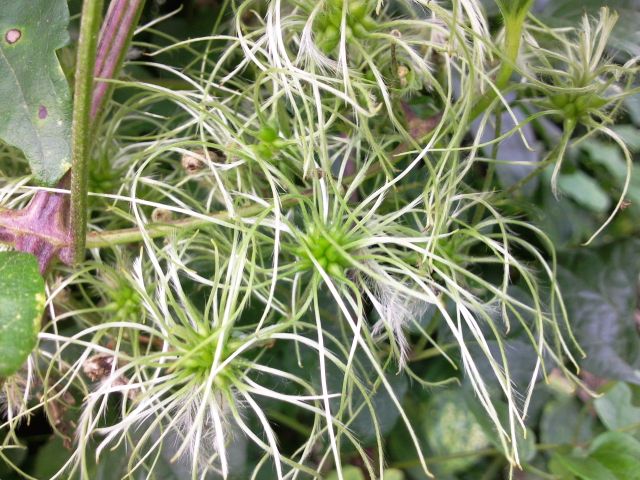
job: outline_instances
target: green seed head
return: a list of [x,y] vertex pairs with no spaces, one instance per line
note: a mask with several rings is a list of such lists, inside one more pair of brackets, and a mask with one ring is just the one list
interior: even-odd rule
[[108,286],[106,294],[108,301],[105,309],[111,314],[114,321],[139,321],[144,313],[139,294],[135,290],[130,284],[121,281],[113,283],[109,279],[107,280]]
[[[346,235],[339,229],[314,229],[303,238],[304,245],[297,249],[297,254],[300,259],[301,268],[305,270],[312,270],[316,268],[312,258],[330,275],[335,278],[343,278],[346,270],[351,267],[351,263],[345,255],[348,254],[346,246],[349,241]],[[311,256],[306,252],[310,251]]]
[[601,96],[590,92],[591,93],[569,95],[565,93],[556,95],[550,97],[550,102],[552,107],[562,111],[565,118],[578,122],[582,121],[594,113],[602,109],[607,104],[607,100]]
[[[213,331],[202,332],[197,332],[189,328],[181,327],[176,327],[176,330],[172,332],[170,342],[176,353],[178,358],[174,361],[172,369],[187,377],[195,377],[199,379],[204,379],[210,374],[214,364],[215,356],[219,341],[219,332]],[[231,375],[231,368],[227,368],[216,376],[215,384],[219,386]],[[225,343],[220,360],[220,362],[224,361],[232,352],[233,346]]]

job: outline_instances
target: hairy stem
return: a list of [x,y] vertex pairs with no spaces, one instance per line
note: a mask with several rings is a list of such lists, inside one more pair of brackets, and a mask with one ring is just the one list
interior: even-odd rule
[[88,169],[90,145],[90,128],[92,93],[94,79],[93,75],[96,58],[96,49],[100,24],[103,0],[85,0],[83,4],[75,79],[72,132],[72,157],[70,225],[72,240],[74,261],[80,261],[84,256],[84,252],[87,224],[87,205]]
[[74,102],[73,145],[74,162],[72,169],[71,200],[71,229],[73,241],[75,261],[80,261],[84,255],[87,221],[88,161],[89,163],[90,134],[95,128],[95,122],[109,97],[112,87],[105,83],[94,83],[95,78],[114,78],[120,70],[144,5],[144,0],[112,0],[99,35],[99,42],[96,40],[103,0],[86,0],[83,7],[83,13],[78,51],[78,61]]
[[[166,236],[178,230],[183,231],[193,230],[210,224],[212,220],[226,220],[232,218],[228,211],[223,210],[214,213],[205,218],[188,218],[162,224],[153,224],[147,225],[146,235],[152,238],[157,238]],[[134,227],[120,230],[101,232],[93,232],[88,235],[86,241],[86,248],[103,248],[121,244],[134,243],[142,240],[143,236],[142,231],[138,228]],[[250,217],[264,211],[264,206],[258,205],[236,210],[235,218],[245,218]],[[296,203],[299,199],[293,198],[288,201],[282,201],[281,206]]]

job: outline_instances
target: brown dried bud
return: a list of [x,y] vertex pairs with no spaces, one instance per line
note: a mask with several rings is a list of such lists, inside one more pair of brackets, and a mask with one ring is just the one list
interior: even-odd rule
[[108,377],[112,371],[114,360],[113,356],[105,354],[97,354],[87,359],[83,365],[83,372],[93,381],[97,381]]
[[183,154],[181,160],[181,164],[183,168],[189,175],[193,175],[205,168],[207,156],[213,161],[218,161],[218,155],[212,151],[206,151],[203,149],[195,149],[197,150]]
[[183,154],[181,160],[181,164],[183,168],[188,174],[192,175],[197,173],[203,169],[205,165],[205,162],[203,156],[203,150],[198,150]]
[[173,218],[173,213],[169,210],[161,208],[155,208],[152,212],[151,218],[153,222],[160,223],[166,223],[170,222]]

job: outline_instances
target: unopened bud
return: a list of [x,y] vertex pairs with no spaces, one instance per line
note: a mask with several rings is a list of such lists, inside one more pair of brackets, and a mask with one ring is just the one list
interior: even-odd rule
[[407,78],[407,77],[410,72],[409,68],[403,65],[399,65],[397,69],[397,73],[400,83],[401,87],[406,87],[408,83]]

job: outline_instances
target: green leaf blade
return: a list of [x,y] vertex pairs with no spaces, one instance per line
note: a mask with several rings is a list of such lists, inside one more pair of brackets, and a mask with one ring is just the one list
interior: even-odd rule
[[549,465],[553,472],[561,475],[559,478],[564,478],[568,479],[570,475],[581,480],[618,480],[614,474],[600,463],[594,459],[586,457],[584,458],[570,455],[558,454],[552,454],[552,462],[557,465]]
[[584,369],[600,377],[624,381],[640,385],[640,343],[633,313],[637,307],[636,283],[640,269],[640,243],[635,238],[596,248],[576,250],[561,260],[559,274],[560,285],[575,335],[579,343],[588,356],[580,363]]
[[594,459],[610,470],[615,475],[617,479],[624,480],[640,480],[640,443],[636,439],[629,435],[621,432],[607,432],[596,438],[591,447],[590,458]]
[[558,183],[558,187],[561,192],[569,197],[582,206],[594,212],[604,214],[610,207],[610,198],[593,178],[581,171],[577,171],[571,174],[564,174],[559,176]]
[[28,160],[35,178],[43,184],[54,185],[70,167],[71,157],[71,96],[69,86],[54,51],[68,43],[67,27],[69,19],[68,3],[63,0],[33,0],[26,2],[18,2],[10,0],[0,0],[0,102],[4,110],[0,114],[0,139],[22,150]]
[[35,346],[45,303],[45,292],[44,281],[39,272],[38,263],[35,257],[29,254],[18,252],[0,252],[0,377],[7,377],[19,370]]
[[605,426],[611,430],[623,429],[635,424],[640,424],[640,407],[633,405],[631,388],[626,384],[622,382],[618,382],[602,396],[594,400],[594,406],[599,418]]

